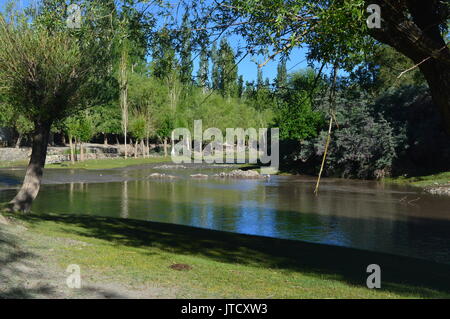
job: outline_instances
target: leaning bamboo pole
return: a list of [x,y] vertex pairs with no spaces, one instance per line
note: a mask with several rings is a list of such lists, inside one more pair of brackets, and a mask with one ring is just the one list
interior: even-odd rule
[[[329,145],[330,144],[332,128],[333,124],[333,118],[335,118],[335,115],[332,108],[334,100],[335,94],[337,74],[338,70],[337,63],[334,65],[333,74],[333,80],[330,92],[329,100],[330,102],[330,119],[328,132],[322,160],[321,167],[319,173],[314,191],[314,195],[318,195],[319,186],[325,163]],[[336,123],[337,125],[337,120]]]
[[329,144],[331,139],[331,134],[333,121],[333,117],[331,115],[330,118],[328,133],[326,142],[323,156],[321,166],[316,184],[314,192],[315,195],[319,194],[318,193],[319,185],[320,185],[320,181],[323,170],[325,164],[326,158],[327,153]]

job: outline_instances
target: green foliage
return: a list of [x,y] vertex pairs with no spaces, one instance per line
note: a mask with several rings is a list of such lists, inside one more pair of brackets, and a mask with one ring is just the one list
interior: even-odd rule
[[215,42],[213,42],[210,55],[211,55],[212,67],[211,82],[211,86],[213,90],[219,90],[220,86],[220,74],[219,67],[220,69],[219,62],[220,64],[219,57],[219,53]]
[[281,95],[277,100],[277,108],[275,125],[280,128],[280,140],[291,140],[298,141],[310,138],[316,137],[320,129],[324,124],[324,113],[319,111],[315,111],[312,106],[314,97],[311,94],[311,88],[316,77],[315,72],[309,69],[294,74],[290,76],[285,88],[281,90]]
[[79,129],[78,134],[79,140],[83,142],[87,142],[94,136],[96,132],[92,120],[90,116],[87,115],[82,117],[79,120]]
[[284,58],[282,58],[278,64],[277,67],[277,75],[275,80],[275,84],[277,88],[282,90],[282,89],[286,88],[287,84],[287,76],[288,76],[287,72],[286,63],[286,59]]
[[429,90],[426,86],[404,86],[394,90],[388,90],[378,97],[373,107],[375,112],[381,114],[390,124],[393,129],[396,142],[396,151],[397,157],[394,163],[393,172],[394,176],[406,174],[428,174],[440,171],[446,171],[450,170],[450,147],[449,138],[443,129],[442,120],[435,105],[433,103],[430,95]]
[[[408,174],[428,174],[438,171],[445,171],[450,169],[450,146],[447,136],[442,127],[439,115],[431,100],[427,87],[404,86],[399,88],[390,90],[378,97],[375,101],[362,91],[351,88],[340,88],[333,106],[338,126],[333,127],[325,170],[329,176],[353,177],[362,178],[378,178]],[[301,149],[291,149],[291,156],[300,169],[317,172],[323,154],[327,132],[325,125],[317,138],[309,138],[302,142]],[[329,105],[324,104],[323,108],[328,109]]]
[[73,116],[67,118],[64,122],[66,130],[70,138],[75,138],[80,141],[87,142],[97,133],[92,118],[89,113],[85,112],[80,113],[80,114]]
[[221,4],[213,18],[207,18],[211,25],[221,30],[222,26],[234,25],[234,32],[244,37],[249,48],[260,53],[268,54],[268,48],[276,54],[280,52],[286,55],[297,46],[303,46],[309,49],[308,55],[309,59],[333,64],[338,63],[341,68],[351,69],[355,65],[362,61],[361,51],[369,52],[373,42],[367,35],[366,14],[366,4],[365,0],[321,1],[297,0],[296,1],[270,0],[253,1],[249,0],[225,0]]
[[308,138],[315,137],[318,133],[318,128],[321,127],[324,121],[324,117],[322,113],[313,111],[310,104],[307,102],[308,98],[305,92],[297,92],[289,99],[292,99],[288,102],[279,102],[278,106],[276,122],[275,126],[280,128],[280,140],[295,140],[300,141]]
[[5,102],[6,99],[7,98],[1,95],[0,96],[0,127],[2,127],[7,126],[10,122],[11,120],[12,108],[9,104]]
[[126,49],[130,65],[137,66],[145,59],[148,52],[149,44],[153,36],[153,28],[156,22],[153,14],[141,9],[137,5],[142,1],[136,0],[121,0],[120,6],[116,6],[113,1],[108,1],[111,7],[109,12],[107,13],[110,18],[110,23],[114,30],[113,46],[115,57],[115,66],[118,67],[121,55]]
[[32,132],[34,129],[34,125],[28,118],[21,114],[20,114],[16,117],[15,122],[15,128],[19,134],[26,134]]
[[172,130],[176,128],[174,127],[173,123],[173,119],[169,116],[163,116],[159,118],[158,124],[156,132],[157,136],[161,138],[166,138],[170,137]]
[[191,52],[192,48],[191,39],[191,32],[189,22],[189,12],[190,11],[186,10],[183,16],[181,35],[180,34],[181,42],[179,51],[180,53],[180,81],[184,84],[191,84],[192,80],[192,74],[193,68]]
[[[426,84],[424,77],[418,68],[411,69],[414,64],[411,60],[396,51],[390,47],[386,46],[380,46],[373,54],[369,55],[367,61],[352,72],[350,76],[351,80],[356,82],[360,87],[374,95],[377,96],[390,89],[395,89],[404,86],[421,86]],[[410,71],[403,73],[409,69]]]
[[175,50],[171,33],[166,27],[157,32],[154,36],[152,44],[152,71],[154,76],[161,79],[166,77],[170,75],[176,68],[175,54]]
[[346,106],[338,112],[337,116],[340,127],[336,130],[332,136],[332,142],[330,148],[330,154],[327,160],[328,165],[327,169],[332,170],[340,176],[345,177],[371,178],[389,176],[391,172],[393,161],[396,155],[395,149],[396,145],[392,127],[389,124],[383,117],[374,117],[365,105],[350,104]]
[[7,127],[11,128],[15,131],[20,135],[26,135],[30,133],[34,130],[34,124],[29,119],[19,112],[13,107],[9,104],[1,100],[7,100],[4,98],[0,98],[0,127]]
[[[87,20],[80,29],[72,29],[65,27],[65,13],[60,10],[52,11],[54,7],[60,5],[62,1],[46,1],[36,17],[32,17],[31,23],[25,20],[30,17],[21,16],[13,23],[6,22],[5,17],[0,16],[0,41],[2,45],[0,52],[0,88],[7,97],[9,102],[19,113],[25,115],[31,122],[50,123],[63,118],[70,114],[106,99],[104,88],[109,86],[111,82],[109,68],[111,57],[109,48],[111,43],[110,32],[106,29],[100,29],[104,20],[99,16],[95,27]],[[97,9],[102,8],[98,1],[91,1],[86,8]]]
[[[36,122],[53,122],[55,130],[66,130],[69,135],[86,142],[96,134],[122,134],[123,115],[130,116],[129,129],[134,138],[170,138],[175,127],[186,127],[192,130],[194,120],[203,119],[203,128],[216,127],[224,131],[229,127],[279,127],[286,157],[301,165],[310,165],[311,171],[316,172],[321,159],[330,111],[334,110],[338,124],[333,130],[326,168],[328,175],[369,178],[382,174],[402,172],[399,166],[417,167],[420,162],[445,168],[450,161],[448,141],[437,128],[440,124],[423,85],[425,81],[416,68],[397,79],[399,73],[413,66],[411,62],[389,47],[380,46],[372,52],[372,42],[367,36],[365,0],[344,1],[225,0],[217,11],[202,25],[186,11],[181,20],[181,28],[174,30],[166,19],[160,30],[154,30],[155,16],[140,10],[139,1],[124,0],[117,6],[110,0],[81,1],[84,21],[81,29],[67,29],[65,22],[67,5],[63,0],[45,1],[39,11],[27,16],[3,17],[0,24],[0,40],[3,46],[0,52],[0,125],[10,127],[22,134],[30,132]],[[273,58],[281,53],[274,84],[264,78],[263,69],[258,67],[256,83],[244,83],[244,78],[238,75],[236,59],[239,55],[223,33],[212,43],[207,26],[213,24],[216,31],[231,22],[235,31],[244,37],[250,53],[263,53]],[[286,64],[288,52],[300,45],[307,45],[309,62],[320,61],[352,72],[349,79],[338,79],[337,100],[330,106],[328,87],[331,81],[310,69],[288,75]],[[192,81],[192,59],[199,52],[197,81]],[[127,96],[127,110],[123,114],[117,100],[118,96]],[[123,77],[116,71],[122,65]]]
[[[326,162],[325,170],[328,175],[344,177],[353,177],[369,179],[377,177],[389,176],[396,156],[396,141],[391,124],[383,117],[373,113],[373,106],[365,96],[349,100],[345,95],[339,92],[334,104],[336,119],[339,126],[333,129]],[[307,140],[303,142],[299,156],[303,162],[313,161],[315,169],[319,167],[323,154],[328,133],[325,126],[317,138]]]
[[132,120],[130,124],[130,131],[137,140],[143,140],[147,135],[147,123],[145,117],[141,116],[134,117]]
[[238,73],[234,52],[226,38],[222,38],[220,43],[220,47],[218,53],[217,64],[219,79],[219,89],[223,96],[228,97],[233,97],[237,96],[238,90],[237,85]]
[[[143,137],[151,136],[169,137],[172,129],[175,128],[175,122],[177,117],[183,117],[183,112],[180,112],[178,102],[175,95],[178,92],[181,85],[178,81],[174,82],[170,81],[167,77],[160,78],[149,76],[142,74],[134,73],[130,75],[130,82],[129,96],[132,118],[138,118],[142,121],[145,121],[145,133]],[[174,74],[173,70],[169,71]]]
[[198,72],[197,79],[197,85],[202,88],[203,88],[204,92],[209,86],[209,59],[210,53],[207,46],[209,43],[206,32],[202,32],[200,35],[201,40],[200,57]]
[[98,133],[107,134],[121,134],[122,130],[121,123],[121,116],[120,109],[116,103],[107,104],[98,106],[91,109],[90,111],[92,118],[93,125]]

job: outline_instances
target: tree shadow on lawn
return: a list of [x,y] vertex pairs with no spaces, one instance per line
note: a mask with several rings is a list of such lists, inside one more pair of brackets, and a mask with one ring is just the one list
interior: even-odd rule
[[43,221],[50,221],[65,225],[75,225],[84,229],[80,231],[68,228],[67,231],[81,235],[105,240],[115,243],[135,247],[154,247],[174,253],[199,256],[221,262],[258,266],[290,271],[296,271],[317,276],[324,279],[335,279],[361,287],[366,287],[366,280],[369,275],[365,270],[369,264],[378,264],[381,268],[382,290],[409,296],[413,295],[432,298],[447,296],[450,292],[450,265],[436,263],[424,260],[356,249],[290,240],[239,234],[171,224],[125,219],[121,219],[90,216],[56,215],[38,215],[30,214],[19,217],[29,222],[38,224]]
[[80,289],[73,290],[67,287],[65,281],[67,274],[64,269],[46,269],[48,265],[46,260],[41,256],[29,251],[21,246],[21,236],[11,231],[11,226],[0,225],[0,299],[21,299],[44,298],[66,298],[70,297],[107,298],[126,298],[131,297],[126,294],[119,293],[115,291],[114,287],[90,286],[84,286]]
[[[31,259],[38,257],[30,252],[22,250],[18,243],[20,242],[19,236],[10,232],[7,232],[0,228],[0,299],[11,298],[31,298],[36,294],[41,294],[52,295],[53,292],[51,288],[44,286],[33,288],[26,288],[24,284],[27,280],[38,278],[33,274],[29,274],[32,267]],[[24,280],[20,280],[23,278],[28,278]]]

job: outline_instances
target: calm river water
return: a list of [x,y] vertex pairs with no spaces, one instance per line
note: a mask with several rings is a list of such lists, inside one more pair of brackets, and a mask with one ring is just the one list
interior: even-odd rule
[[[283,238],[351,247],[416,257],[450,264],[450,197],[423,194],[416,188],[383,184],[378,182],[333,179],[323,179],[319,196],[313,196],[314,178],[299,176],[272,176],[269,180],[193,179],[188,175],[196,173],[213,174],[226,169],[220,167],[197,169],[164,169],[147,166],[113,170],[94,171],[76,170],[47,170],[44,185],[33,207],[33,211],[47,213],[66,213],[120,217],[179,224],[226,231]],[[17,186],[23,175],[23,170],[0,170],[0,202],[10,199],[16,191],[10,187]],[[155,172],[167,173],[179,176],[176,180],[149,180],[148,175]]]

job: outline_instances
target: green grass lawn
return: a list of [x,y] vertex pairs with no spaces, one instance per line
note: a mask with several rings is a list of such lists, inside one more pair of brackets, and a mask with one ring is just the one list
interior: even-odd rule
[[[147,158],[126,158],[128,159],[120,158],[101,159],[91,160],[87,160],[80,162],[76,162],[73,164],[70,162],[64,162],[56,164],[50,164],[46,165],[46,168],[62,168],[85,169],[108,169],[125,167],[137,165],[149,164],[158,163],[171,162],[171,157],[157,156]],[[22,160],[18,161],[0,161],[0,168],[24,167],[28,165],[28,160]]]
[[28,160],[20,160],[18,161],[0,161],[0,168],[6,168],[19,167],[23,167],[27,165],[28,164]]
[[[19,215],[19,221],[25,225],[33,238],[25,246],[39,245],[46,251],[51,251],[62,269],[71,264],[79,264],[84,278],[125,284],[130,287],[148,285],[163,287],[172,290],[176,298],[414,298],[450,297],[450,266],[412,259],[345,248],[229,233],[168,224],[88,216],[38,215]],[[380,264],[382,271],[382,289],[368,289],[366,285],[366,266],[372,263]],[[192,269],[182,271],[169,268],[174,264],[186,264]],[[64,239],[76,244],[61,245]]]
[[385,181],[390,183],[403,184],[408,184],[414,186],[420,187],[424,187],[436,185],[450,184],[450,172],[444,172],[436,174],[423,176],[406,177],[386,178]]
[[76,162],[73,164],[70,162],[65,162],[56,164],[52,164],[46,165],[46,168],[62,168],[85,169],[107,169],[118,168],[137,165],[159,163],[168,162],[172,161],[170,156],[167,157],[161,156],[154,157],[146,158],[126,158],[128,159],[121,158],[101,159],[91,160],[87,160],[80,162]]

